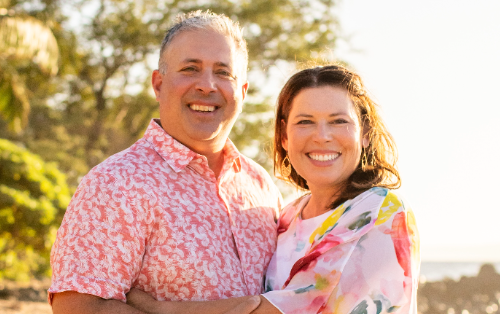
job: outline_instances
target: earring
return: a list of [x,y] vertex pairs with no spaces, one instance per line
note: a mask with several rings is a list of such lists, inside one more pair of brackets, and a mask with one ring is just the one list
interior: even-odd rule
[[[291,173],[291,164],[288,155],[285,155],[287,156],[283,159],[281,167],[281,172],[284,177],[289,177]],[[285,160],[288,164],[288,165],[285,164]]]
[[367,159],[366,152],[365,148],[363,148],[363,153],[361,161],[361,165],[362,171],[366,171],[366,168],[368,163]]

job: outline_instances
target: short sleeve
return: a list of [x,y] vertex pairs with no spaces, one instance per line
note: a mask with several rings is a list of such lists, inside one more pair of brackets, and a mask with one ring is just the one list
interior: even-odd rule
[[[134,192],[135,187],[118,184],[114,178],[105,174],[99,174],[94,171],[88,174],[82,181],[71,201],[58,232],[56,240],[51,252],[52,284],[49,290],[49,303],[54,293],[70,291],[94,295],[106,299],[126,300],[125,296],[140,271],[142,257],[144,253],[147,229],[145,222],[149,219],[142,209],[148,207],[147,198],[139,196],[144,194]],[[127,200],[126,194],[133,194],[137,195],[135,200]]]

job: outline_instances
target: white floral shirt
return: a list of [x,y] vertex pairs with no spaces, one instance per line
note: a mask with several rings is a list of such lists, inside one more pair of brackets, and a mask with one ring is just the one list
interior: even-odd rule
[[108,299],[125,300],[125,294],[134,286],[146,291],[158,300],[213,300],[261,293],[264,273],[276,246],[276,221],[282,197],[265,170],[249,159],[241,155],[228,139],[224,151],[224,166],[218,179],[211,170],[205,157],[194,152],[172,138],[153,119],[142,139],[126,150],[111,157],[96,167],[82,180],[66,212],[51,254],[52,284],[49,290],[49,302],[55,293],[71,290]]
[[342,204],[334,210],[310,220],[301,220],[299,214],[309,200],[310,196],[306,196],[285,208],[279,220],[277,249],[270,263],[266,276],[266,290],[265,297],[283,313],[292,314],[334,313],[339,314],[379,314],[383,313],[416,314],[416,296],[420,263],[419,252],[419,238],[413,213],[400,197],[388,189],[375,187]]

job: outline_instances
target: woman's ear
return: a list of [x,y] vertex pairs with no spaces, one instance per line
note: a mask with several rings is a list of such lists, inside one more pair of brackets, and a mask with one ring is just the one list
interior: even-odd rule
[[288,151],[288,140],[286,130],[286,124],[282,118],[281,122],[282,126],[281,131],[282,129],[281,140],[281,144],[284,150],[287,151]]
[[366,124],[368,123],[365,123],[367,122],[363,123],[363,127],[362,132],[363,135],[362,140],[362,147],[366,149],[369,146],[370,142],[369,129]]
[[366,134],[363,136],[362,145],[364,149],[365,147],[365,149],[369,146],[370,142],[368,136],[368,134]]

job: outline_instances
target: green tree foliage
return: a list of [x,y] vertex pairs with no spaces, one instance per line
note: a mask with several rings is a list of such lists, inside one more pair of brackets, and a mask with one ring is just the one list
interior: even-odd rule
[[[50,25],[60,47],[59,74],[50,80],[31,68],[20,71],[28,83],[31,112],[28,125],[21,134],[13,134],[0,124],[0,136],[22,142],[31,150],[42,156],[44,160],[57,161],[73,185],[92,167],[110,155],[129,146],[142,135],[150,119],[158,116],[157,104],[153,97],[150,85],[150,74],[157,62],[160,43],[174,16],[179,13],[199,9],[223,13],[236,20],[243,26],[250,53],[250,89],[244,110],[231,135],[238,148],[247,153],[269,169],[270,161],[266,154],[270,141],[273,105],[271,100],[261,96],[260,92],[267,84],[269,68],[278,62],[292,62],[320,58],[334,48],[338,30],[337,21],[332,11],[337,1],[331,0],[204,0],[173,0],[167,1],[145,0],[65,0],[11,0],[11,7]],[[255,76],[263,79],[252,80]]]
[[46,163],[39,157],[7,140],[0,139],[0,278],[26,280],[35,275],[47,275],[49,268],[49,259],[50,249],[55,238],[56,231],[61,222],[62,217],[70,199],[70,194],[65,177],[56,167],[53,163]]

